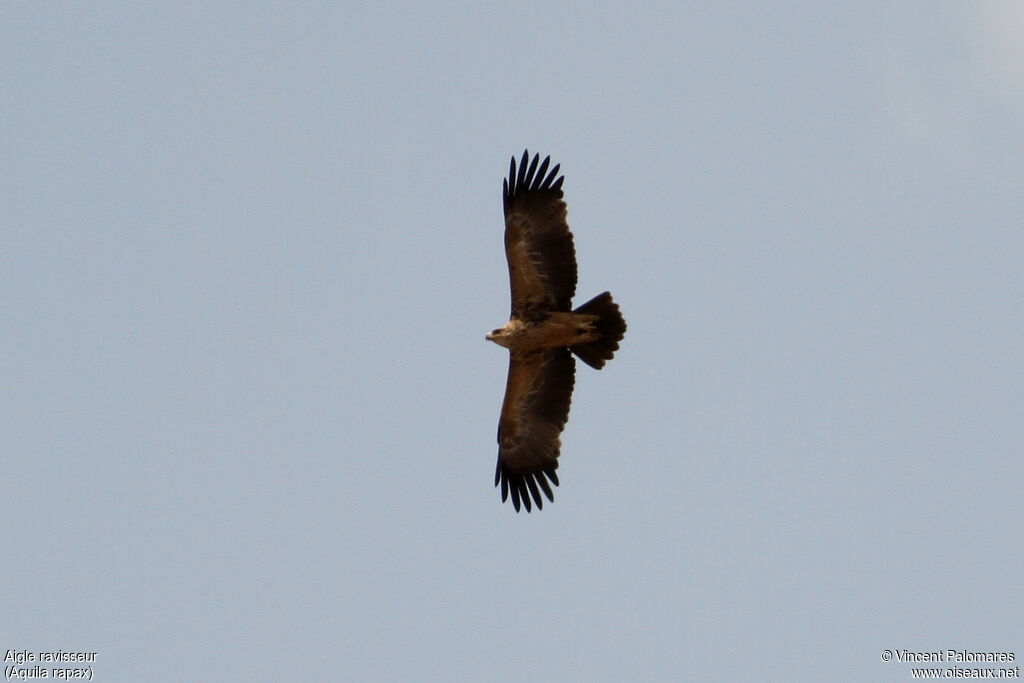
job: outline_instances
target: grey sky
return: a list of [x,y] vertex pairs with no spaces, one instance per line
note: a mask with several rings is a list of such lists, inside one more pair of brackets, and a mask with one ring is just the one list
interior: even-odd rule
[[[1024,9],[1016,3],[546,3],[66,4],[18,2],[0,7],[0,446],[3,474],[0,646],[11,649],[98,651],[95,681],[196,680],[911,680],[910,664],[880,662],[882,649],[1004,651],[1024,658],[1022,505],[1024,425]],[[507,353],[483,338],[509,314],[499,194],[510,156],[528,148],[561,163],[580,265],[579,298],[611,289],[630,326],[619,355],[600,373],[580,366],[553,505],[518,516],[491,485]]]

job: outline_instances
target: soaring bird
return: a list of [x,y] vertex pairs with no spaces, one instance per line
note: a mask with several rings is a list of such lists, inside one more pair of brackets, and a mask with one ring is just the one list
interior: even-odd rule
[[505,247],[511,287],[511,314],[508,323],[485,337],[509,350],[510,358],[506,390],[500,416],[497,439],[499,447],[494,486],[500,485],[503,502],[511,495],[514,508],[519,513],[521,503],[531,512],[531,500],[540,510],[543,505],[542,493],[553,503],[551,484],[558,486],[557,470],[561,433],[568,419],[575,374],[574,355],[597,370],[615,355],[627,326],[609,292],[605,291],[573,310],[571,306],[577,283],[577,267],[573,237],[566,221],[567,212],[562,190],[563,176],[558,175],[560,164],[549,170],[550,156],[540,162],[538,154],[530,161],[528,151],[524,151],[518,170],[513,156],[508,177],[504,182]]

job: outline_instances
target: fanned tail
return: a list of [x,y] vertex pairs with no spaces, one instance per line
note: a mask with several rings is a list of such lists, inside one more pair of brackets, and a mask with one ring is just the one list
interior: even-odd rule
[[596,340],[570,347],[572,352],[584,362],[595,369],[601,369],[607,361],[612,359],[615,351],[619,349],[619,342],[624,336],[627,327],[617,304],[613,301],[610,293],[606,291],[598,295],[575,309],[574,313],[590,314],[601,316],[593,325],[600,336]]

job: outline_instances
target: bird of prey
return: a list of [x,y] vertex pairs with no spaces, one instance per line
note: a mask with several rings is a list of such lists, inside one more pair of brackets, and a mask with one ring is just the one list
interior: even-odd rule
[[568,418],[575,373],[574,355],[597,370],[615,355],[627,326],[609,292],[602,293],[573,310],[570,305],[577,285],[577,265],[572,234],[567,226],[559,164],[549,170],[550,156],[540,162],[537,154],[531,160],[525,150],[518,168],[513,156],[508,179],[504,181],[505,247],[511,285],[511,313],[509,322],[485,337],[510,351],[507,384],[498,427],[498,455],[494,486],[500,485],[503,503],[510,494],[517,513],[521,504],[531,512],[531,498],[539,510],[543,505],[542,494],[553,502],[551,486],[559,484],[556,472],[560,450],[560,435]]

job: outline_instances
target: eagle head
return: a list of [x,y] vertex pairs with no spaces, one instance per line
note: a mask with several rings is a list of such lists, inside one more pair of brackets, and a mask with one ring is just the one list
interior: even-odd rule
[[486,335],[486,339],[506,348],[509,348],[513,341],[515,334],[519,331],[518,326],[514,325],[514,321],[511,321],[503,327],[496,329]]

